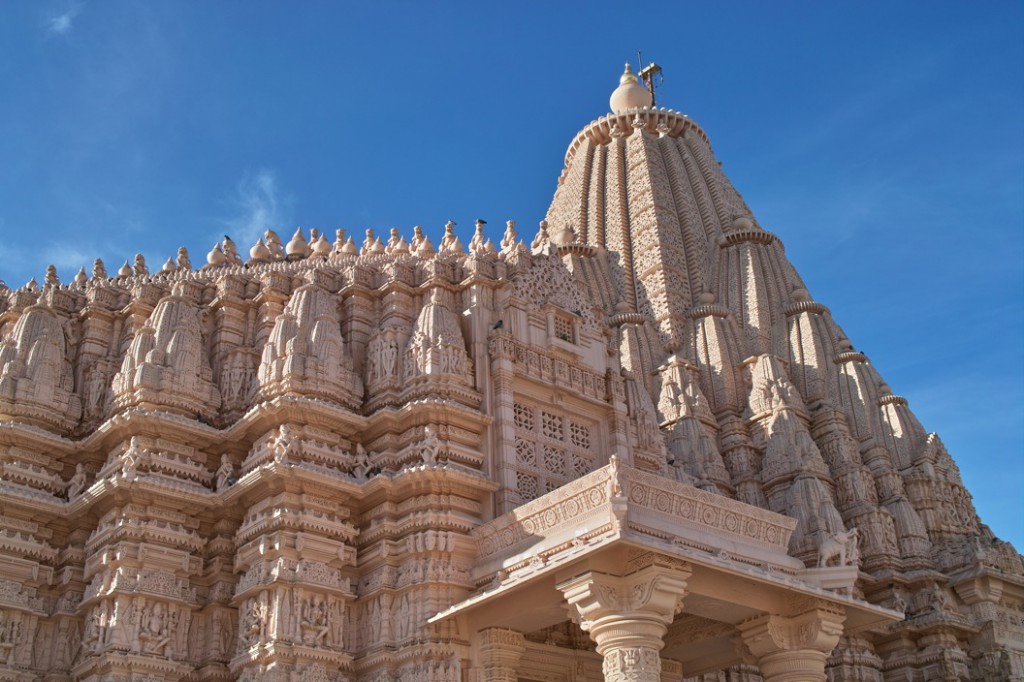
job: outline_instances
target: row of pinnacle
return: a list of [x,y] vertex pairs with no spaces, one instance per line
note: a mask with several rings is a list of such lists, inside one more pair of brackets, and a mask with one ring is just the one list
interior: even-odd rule
[[[430,258],[438,253],[469,254],[481,256],[527,249],[520,237],[514,220],[508,220],[503,236],[497,247],[483,232],[486,221],[478,218],[468,251],[454,231],[455,222],[448,221],[438,249],[423,232],[422,226],[414,226],[412,238],[408,241],[393,227],[386,242],[367,228],[361,246],[343,229],[336,229],[333,243],[316,228],[311,229],[308,240],[300,226],[285,245],[274,230],[268,229],[249,250],[249,260],[242,259],[235,242],[227,235],[215,244],[206,257],[205,269],[234,265],[238,266],[281,261],[294,261],[309,258],[325,259],[335,255],[356,256],[389,255],[395,257],[406,255]],[[174,258],[168,258],[156,275],[166,275],[177,271],[194,269],[188,251],[183,245]],[[133,262],[125,261],[114,277],[151,276],[143,254],[137,253]],[[529,248],[535,251],[551,243],[547,221],[541,220],[537,234]],[[92,270],[92,280],[111,279],[101,258],[96,258]],[[61,284],[56,267],[51,264],[47,268],[43,286],[57,286]],[[75,284],[84,284],[89,278],[83,266],[74,278]],[[565,243],[574,239],[572,231],[563,229],[557,242]],[[24,287],[29,290],[37,290],[39,286],[34,277]],[[5,284],[0,279],[0,290],[5,289]]]

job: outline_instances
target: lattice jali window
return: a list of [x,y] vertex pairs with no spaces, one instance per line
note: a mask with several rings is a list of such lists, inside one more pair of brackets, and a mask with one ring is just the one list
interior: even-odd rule
[[571,343],[575,343],[574,336],[574,332],[572,322],[568,317],[557,313],[554,318],[554,326],[555,336],[563,341]]
[[536,446],[533,442],[518,438],[516,440],[516,457],[517,463],[531,466],[535,465],[536,461],[535,450]]
[[516,472],[516,486],[518,494],[525,500],[535,499],[538,495],[538,482],[537,478],[526,473],[522,472]]
[[590,431],[587,426],[576,421],[571,421],[569,434],[570,436],[570,443],[577,448],[589,449],[590,445]]
[[544,467],[547,472],[556,477],[565,478],[566,460],[566,455],[565,450],[548,445],[543,445],[544,459]]
[[593,471],[597,465],[597,454],[592,450],[597,441],[595,423],[586,421],[575,414],[568,414],[550,405],[541,406],[518,400],[513,407],[513,421],[515,428],[514,461],[512,467],[515,471],[515,488],[522,503],[556,489],[568,482]]
[[514,422],[516,427],[522,429],[532,431],[534,427],[534,417],[531,407],[520,403],[515,403],[513,408],[514,412]]
[[556,415],[547,411],[541,411],[542,423],[542,431],[543,435],[549,438],[561,441],[564,437],[563,432],[563,419],[560,415]]

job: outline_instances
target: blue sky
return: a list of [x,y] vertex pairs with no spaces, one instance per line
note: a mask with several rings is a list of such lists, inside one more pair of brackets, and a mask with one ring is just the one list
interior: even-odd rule
[[1024,550],[1020,497],[1024,482],[1024,303],[1024,5],[1018,2],[716,2],[633,5],[626,3],[436,3],[52,1],[0,0],[0,277],[16,288],[54,262],[65,280],[100,255],[113,270],[139,250],[155,268],[184,243],[197,263],[224,232],[245,247],[267,225],[289,234],[295,225],[360,232],[423,224],[434,235],[452,218],[465,238],[477,216],[497,227],[511,217],[530,235],[549,204],[567,145],[581,126],[604,114],[623,62],[639,49],[666,69],[658,103],[687,113],[704,126],[726,171],[764,226],[778,234],[816,300],[822,301],[929,430],[937,430],[958,462],[983,520]]

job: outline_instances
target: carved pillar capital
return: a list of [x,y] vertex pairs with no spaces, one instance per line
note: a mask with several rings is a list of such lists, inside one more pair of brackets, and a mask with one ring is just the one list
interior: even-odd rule
[[822,604],[796,616],[764,615],[739,624],[742,641],[757,660],[765,682],[826,682],[825,663],[843,633],[845,614],[840,610]]
[[680,608],[691,571],[686,565],[662,565],[655,563],[623,576],[590,571],[559,584],[573,612],[579,616],[581,628],[588,632],[597,645],[597,652],[603,656],[604,679],[609,682],[657,682],[660,678],[661,664],[659,652],[664,647],[663,636]]
[[481,666],[481,674],[479,678],[482,682],[516,682],[518,678],[517,672],[521,658],[526,649],[524,636],[520,632],[505,628],[494,627],[485,629],[478,632],[476,638],[477,649]]

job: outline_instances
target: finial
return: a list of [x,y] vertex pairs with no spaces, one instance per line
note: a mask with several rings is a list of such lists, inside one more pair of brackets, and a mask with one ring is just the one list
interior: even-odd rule
[[609,103],[614,114],[621,114],[633,109],[652,107],[653,99],[652,94],[644,86],[640,85],[636,76],[632,71],[630,64],[626,62],[624,72],[620,78],[620,85],[613,91]]

